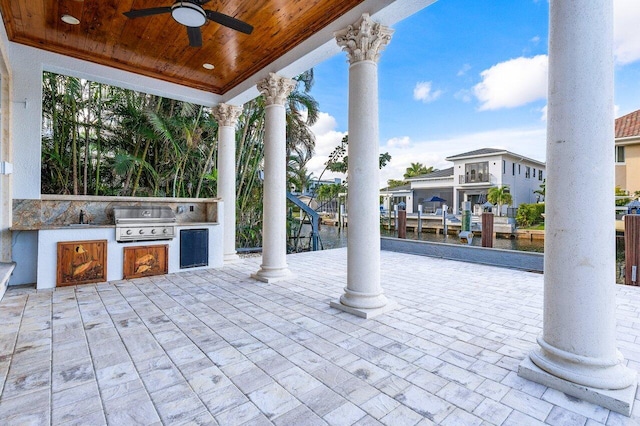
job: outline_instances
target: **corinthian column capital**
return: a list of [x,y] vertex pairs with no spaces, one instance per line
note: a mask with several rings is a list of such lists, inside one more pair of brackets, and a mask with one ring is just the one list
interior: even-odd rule
[[220,126],[224,126],[235,127],[237,121],[243,110],[242,107],[222,103],[217,105],[212,108],[212,113],[214,117],[218,122]]
[[275,73],[270,73],[268,77],[258,82],[257,85],[258,90],[263,94],[266,100],[266,105],[284,105],[286,98],[296,86],[295,80],[276,75]]
[[367,60],[377,62],[379,59],[380,53],[389,42],[394,31],[390,28],[377,23],[370,18],[369,14],[365,13],[357,23],[350,25],[344,30],[338,31],[334,33],[337,43],[347,54],[350,63],[353,64],[357,62]]

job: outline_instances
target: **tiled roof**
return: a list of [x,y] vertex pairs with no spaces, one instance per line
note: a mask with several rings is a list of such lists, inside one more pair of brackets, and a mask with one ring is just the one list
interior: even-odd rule
[[426,174],[415,176],[408,179],[409,180],[425,179],[436,178],[449,177],[453,176],[453,167],[450,167],[450,168],[439,170]]
[[506,151],[502,149],[485,148],[481,149],[480,149],[448,157],[447,156],[447,160],[451,160],[460,157],[478,156],[491,154],[502,153],[506,152]]
[[526,160],[533,163],[539,164],[544,166],[546,164],[541,161],[525,157],[521,155],[508,151],[504,149],[486,148],[476,150],[467,152],[451,156],[444,158],[448,161],[453,161],[465,159],[471,159],[475,157],[481,157],[493,155],[506,155],[518,159],[518,161]]
[[615,121],[615,138],[625,138],[629,137],[640,136],[640,110],[636,111],[628,114],[618,118]]
[[398,191],[411,190],[411,185],[409,184],[391,188],[387,187],[380,189],[380,191]]

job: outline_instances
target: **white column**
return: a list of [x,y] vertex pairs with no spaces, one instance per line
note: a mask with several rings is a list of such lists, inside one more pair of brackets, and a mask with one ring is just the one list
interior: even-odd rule
[[[613,64],[613,0],[592,0],[587,8],[583,2],[551,0],[550,7],[548,128],[547,137],[547,182],[543,333],[538,339],[539,345],[520,366],[519,375],[563,392],[629,415],[635,395],[636,373],[625,366],[622,356],[616,347],[615,290],[614,165]],[[585,201],[589,200],[589,208],[582,208]]]
[[273,282],[291,277],[291,273],[286,262],[286,113],[284,104],[289,94],[295,86],[295,81],[272,73],[269,77],[259,82],[257,86],[259,90],[265,98],[264,173],[263,224],[263,248],[261,269],[251,277],[266,282]]
[[453,199],[452,204],[453,202],[452,209],[452,214],[458,214],[459,212],[458,208],[459,204],[459,194],[458,189],[454,187],[453,192]]
[[339,302],[332,302],[330,306],[367,318],[386,311],[392,307],[383,293],[380,283],[379,154],[378,113],[378,87],[377,64],[380,52],[390,40],[393,31],[371,20],[368,14],[364,14],[359,22],[335,34],[337,42],[346,52],[350,63],[349,74],[349,106],[348,121],[349,141],[348,145],[349,173],[347,208],[348,213],[347,286]]
[[239,259],[236,253],[236,182],[235,153],[236,149],[235,138],[235,128],[238,118],[242,112],[242,107],[225,104],[220,104],[212,108],[212,112],[218,123],[218,149],[217,168],[218,172],[217,189],[217,196],[223,199],[223,258],[226,263]]

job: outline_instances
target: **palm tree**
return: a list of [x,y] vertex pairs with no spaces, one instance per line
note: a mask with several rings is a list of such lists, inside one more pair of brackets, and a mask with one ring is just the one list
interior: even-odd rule
[[294,152],[301,157],[309,159],[313,154],[315,147],[315,137],[310,128],[317,120],[319,116],[319,104],[309,93],[313,85],[313,80],[314,76],[313,69],[311,69],[294,78],[297,83],[295,88],[290,94],[285,105],[286,109],[286,133],[287,155],[290,156]]
[[545,180],[544,178],[543,183],[541,183],[539,189],[533,191],[533,193],[539,195],[543,200],[546,194],[546,178]]
[[427,167],[421,163],[417,162],[418,163],[411,163],[410,167],[407,167],[404,176],[405,180],[406,179],[417,176],[426,174],[431,173],[437,170],[433,166]]
[[290,155],[287,167],[287,172],[288,188],[295,187],[299,192],[304,193],[312,179],[312,174],[308,173],[306,164],[309,160],[298,155]]
[[490,203],[498,205],[498,215],[501,216],[502,210],[502,204],[510,205],[512,202],[512,196],[509,192],[509,187],[505,185],[498,187],[493,187],[489,189],[487,195],[487,199]]

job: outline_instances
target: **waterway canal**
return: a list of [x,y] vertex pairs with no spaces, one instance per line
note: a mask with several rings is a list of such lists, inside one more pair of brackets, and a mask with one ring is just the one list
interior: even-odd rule
[[[342,229],[332,226],[321,226],[319,233],[320,235],[320,244],[321,248],[326,249],[345,247],[347,244],[347,228]],[[496,238],[494,241],[494,248],[510,250],[515,250],[539,252],[544,252],[544,245],[543,241],[536,240]],[[460,244],[459,239],[453,235],[445,236],[433,233],[424,232],[419,234],[408,232],[407,239],[443,243]],[[616,239],[616,279],[618,283],[624,282],[623,269],[624,271],[624,237],[618,236]],[[381,236],[392,237],[397,237],[393,231],[381,230]],[[310,235],[310,225],[304,225],[302,235]],[[481,246],[481,238],[473,238],[473,246]]]

